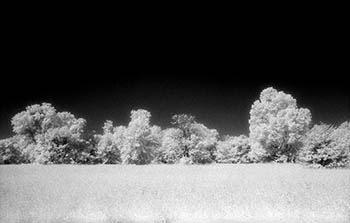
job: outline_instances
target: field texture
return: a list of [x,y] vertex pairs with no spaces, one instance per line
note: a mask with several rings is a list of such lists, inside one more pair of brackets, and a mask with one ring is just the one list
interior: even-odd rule
[[202,166],[162,165],[135,166],[131,165],[88,166],[53,165],[49,166],[35,165],[0,166],[0,222],[31,222],[35,223],[48,222],[127,222],[265,222],[350,222],[350,169],[327,170],[311,169],[296,165],[268,164],[244,165],[206,165]]

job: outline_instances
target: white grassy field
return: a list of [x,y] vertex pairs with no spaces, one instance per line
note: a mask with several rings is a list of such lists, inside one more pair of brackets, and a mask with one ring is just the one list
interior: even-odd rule
[[75,222],[124,222],[128,223],[141,222],[294,222],[350,222],[350,169],[325,170],[311,169],[296,165],[274,164],[243,164],[239,165],[157,165],[137,166],[129,165],[91,166],[51,165],[47,166],[37,165],[18,165],[0,166],[0,222],[33,222],[37,223],[46,222],[62,223]]

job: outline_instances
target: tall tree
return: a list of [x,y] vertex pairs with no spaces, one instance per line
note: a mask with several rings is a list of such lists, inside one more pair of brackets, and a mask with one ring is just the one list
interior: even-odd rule
[[[254,102],[251,108],[249,122],[250,138],[255,146],[252,146],[253,154],[256,150],[261,150],[265,151],[261,158],[262,159],[292,162],[295,160],[296,154],[301,145],[301,138],[307,131],[311,122],[311,114],[309,110],[304,108],[298,108],[296,100],[290,95],[271,87],[262,91],[260,95],[260,99]],[[257,154],[262,152],[258,151]]]
[[123,126],[113,127],[113,122],[108,120],[107,120],[104,125],[103,130],[103,134],[101,135],[97,135],[97,150],[98,158],[101,160],[103,164],[116,164],[121,162],[121,152],[123,144],[125,140],[125,132],[126,128]]
[[185,157],[189,157],[189,142],[191,134],[190,130],[192,126],[192,125],[196,123],[195,118],[196,117],[191,115],[185,114],[180,114],[172,116],[172,120],[171,124],[173,125],[180,130],[182,134],[182,138],[183,142],[182,143],[183,147],[182,152],[183,150],[183,156]]
[[18,135],[28,140],[28,142],[21,144],[26,146],[21,149],[30,162],[51,163],[72,163],[79,162],[86,159],[84,156],[89,156],[89,152],[86,151],[89,147],[86,141],[83,137],[83,134],[86,123],[85,119],[77,118],[72,114],[68,112],[57,112],[55,108],[49,103],[42,103],[41,105],[37,104],[29,106],[23,111],[15,115],[12,120],[13,131]]
[[159,137],[158,135],[160,131],[160,127],[151,126],[150,123],[151,114],[148,111],[141,109],[137,110],[132,110],[130,115],[131,120],[128,126],[125,131],[125,140],[122,149],[121,154],[121,158],[123,163],[137,164],[147,164],[153,161],[159,146],[160,146]]

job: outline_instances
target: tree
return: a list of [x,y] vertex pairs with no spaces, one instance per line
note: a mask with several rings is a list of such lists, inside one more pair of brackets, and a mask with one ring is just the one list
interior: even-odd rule
[[79,156],[89,155],[87,154],[81,154],[85,152],[84,150],[87,145],[86,141],[82,137],[83,130],[85,126],[86,121],[83,119],[77,119],[71,114],[67,112],[63,112],[61,113],[57,113],[55,117],[55,124],[37,137],[39,139],[38,142],[43,149],[39,150],[39,154],[41,162],[46,163],[77,163],[82,157]]
[[40,135],[48,130],[48,129],[53,127],[56,123],[56,110],[51,104],[47,103],[42,103],[41,105],[37,104],[26,107],[26,110],[21,112],[17,114],[12,118],[11,123],[13,127],[13,132],[19,135],[26,136],[30,140],[36,143],[37,139],[36,138]]
[[168,128],[163,131],[163,134],[161,140],[161,146],[158,153],[157,158],[158,161],[164,163],[173,164],[179,161],[183,156],[183,147],[181,139],[182,135],[182,133],[180,129],[174,128]]
[[218,134],[217,130],[213,129],[208,129],[205,125],[198,123],[193,123],[190,129],[190,135],[191,133],[189,140],[186,140],[188,144],[189,151],[189,155],[193,163],[201,163],[201,164],[214,162],[215,158],[215,153],[217,142]]
[[294,162],[298,150],[301,146],[301,138],[307,131],[311,122],[311,114],[309,110],[304,108],[298,108],[296,101],[292,96],[283,92],[270,87],[262,91],[260,95],[260,99],[254,102],[251,109],[249,123],[250,137],[254,146],[252,146],[252,154],[258,154],[259,159],[269,161],[273,160],[287,162]]
[[172,117],[174,128],[167,129],[163,131],[162,142],[158,158],[161,162],[170,163],[209,163],[215,160],[214,154],[217,142],[218,132],[213,129],[208,129],[205,125],[195,122],[195,117],[190,115],[184,114],[176,115]]
[[195,119],[196,119],[195,116],[187,114],[177,114],[172,116],[172,120],[171,124],[175,126],[181,130],[183,132],[184,132],[185,137],[188,137],[190,133],[189,131],[192,125],[196,122]]
[[341,167],[349,165],[350,161],[350,122],[345,122],[336,128],[330,125],[324,124],[316,125],[308,132],[304,138],[303,142],[303,146],[299,154],[300,160],[308,164],[313,166],[334,167]]
[[159,133],[160,129],[159,127],[155,127],[150,125],[150,121],[151,115],[148,111],[141,109],[137,110],[132,110],[130,115],[131,120],[128,126],[125,131],[125,139],[122,147],[121,156],[122,162],[128,164],[147,164],[152,162],[156,155],[158,148],[160,145],[159,136],[155,133]]
[[249,137],[242,135],[241,136],[235,137],[229,137],[222,141],[219,141],[217,146],[216,157],[217,162],[222,163],[246,163],[250,162],[250,157],[249,159],[248,154],[250,151]]
[[330,146],[333,150],[335,155],[332,158],[334,157],[335,162],[333,162],[332,166],[339,167],[350,166],[350,122],[344,122],[337,129],[336,128],[331,136],[331,138],[332,142]]
[[20,145],[21,141],[20,137],[16,136],[13,137],[1,140],[0,141],[0,164],[18,164],[24,162],[24,158],[22,154]]
[[113,127],[113,122],[109,120],[105,122],[103,129],[103,135],[98,135],[97,151],[98,157],[102,162],[104,164],[114,164],[121,163],[121,151],[124,141],[124,136],[126,128],[123,126]]
[[186,114],[180,114],[172,116],[172,120],[171,124],[173,125],[181,131],[182,137],[183,143],[182,141],[183,149],[182,147],[183,157],[189,157],[189,149],[188,142],[185,142],[189,140],[190,136],[191,135],[190,130],[193,124],[195,124],[195,116],[190,115]]
[[11,122],[13,127],[13,131],[18,135],[29,141],[23,144],[26,148],[22,148],[23,155],[28,158],[30,162],[47,163],[70,163],[85,162],[90,159],[90,152],[91,148],[88,143],[83,137],[83,134],[86,123],[84,119],[80,118],[76,119],[74,115],[68,112],[56,112],[56,109],[50,103],[42,103],[41,105],[35,104],[37,105],[28,106],[25,111],[18,113],[13,117]]

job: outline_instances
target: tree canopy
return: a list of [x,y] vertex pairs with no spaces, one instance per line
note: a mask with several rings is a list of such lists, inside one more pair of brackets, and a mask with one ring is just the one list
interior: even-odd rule
[[108,164],[139,164],[161,163],[172,164],[183,163],[187,164],[226,163],[286,162],[300,162],[310,165],[328,167],[341,167],[350,165],[350,122],[345,122],[339,126],[328,125],[323,123],[312,126],[310,109],[298,107],[296,99],[291,95],[270,87],[262,91],[258,99],[251,106],[249,121],[249,135],[229,136],[222,138],[216,129],[212,129],[201,123],[191,114],[177,114],[172,116],[170,122],[172,127],[163,129],[151,122],[151,113],[144,109],[131,110],[130,115],[130,121],[126,126],[120,125],[114,126],[113,122],[109,120],[105,121],[101,134],[90,133],[85,134],[86,120],[82,118],[77,118],[72,113],[65,111],[59,112],[49,103],[36,104],[28,106],[21,112],[13,116],[11,120],[14,136],[7,139],[0,140],[0,164],[37,163],[45,164],[78,163],[93,164],[97,163]]
[[311,112],[305,108],[298,108],[296,100],[290,95],[270,87],[261,92],[259,100],[255,101],[251,107],[249,123],[250,137],[252,143],[256,143],[255,149],[260,146],[265,152],[262,157],[264,159],[268,159],[272,160],[279,159],[285,159],[288,161],[294,160],[297,151],[300,146],[300,141],[304,134],[307,132],[311,122]]

